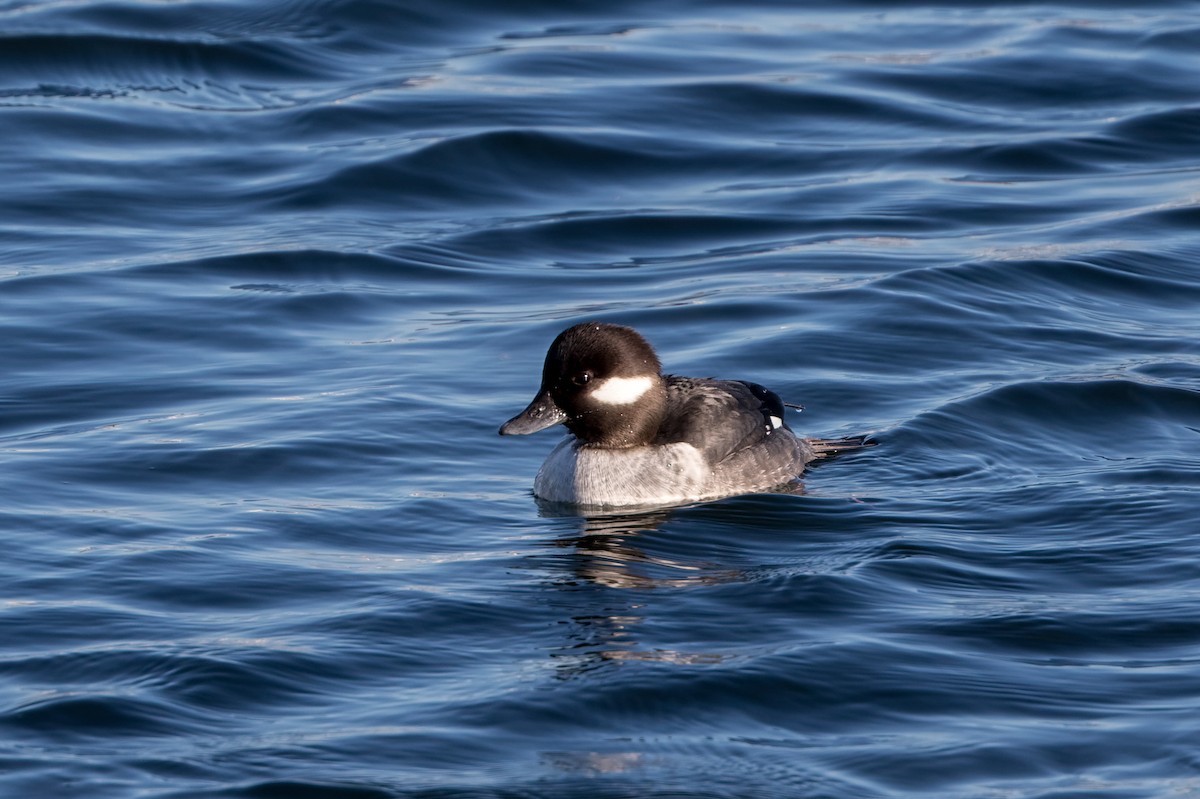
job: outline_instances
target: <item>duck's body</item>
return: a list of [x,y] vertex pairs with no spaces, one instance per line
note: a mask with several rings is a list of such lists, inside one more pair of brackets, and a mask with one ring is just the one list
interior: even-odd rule
[[810,460],[863,445],[861,438],[832,441],[799,439],[783,421],[785,405],[776,394],[755,383],[662,375],[659,360],[648,343],[631,328],[601,323],[587,323],[565,330],[552,344],[546,358],[541,389],[529,406],[499,429],[502,435],[531,433],[562,422],[572,433],[553,450],[534,479],[534,495],[551,502],[610,507],[676,504],[773,489],[796,479]]

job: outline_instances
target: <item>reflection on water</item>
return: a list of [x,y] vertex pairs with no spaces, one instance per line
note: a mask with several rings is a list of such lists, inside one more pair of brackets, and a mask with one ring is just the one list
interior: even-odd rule
[[[571,678],[607,663],[636,660],[689,664],[719,663],[726,657],[719,653],[678,651],[659,648],[649,651],[640,648],[636,632],[657,592],[667,589],[679,590],[744,580],[744,571],[712,562],[649,554],[638,539],[654,534],[671,519],[672,510],[660,510],[579,517],[579,534],[556,539],[551,544],[564,552],[560,565],[563,575],[554,584],[570,594],[572,611],[567,626],[567,642],[552,656],[559,659],[559,675]],[[551,506],[542,506],[543,515],[561,515]]]
[[571,569],[578,580],[614,588],[677,588],[708,583],[727,582],[738,579],[738,573],[709,562],[684,560],[650,555],[637,545],[638,537],[658,530],[670,517],[670,511],[656,511],[636,514],[582,517],[581,535],[558,539],[554,546],[573,549]]
[[544,753],[541,758],[544,764],[560,771],[591,776],[627,772],[643,768],[647,763],[648,758],[641,752],[601,752],[589,751],[583,752],[557,751]]

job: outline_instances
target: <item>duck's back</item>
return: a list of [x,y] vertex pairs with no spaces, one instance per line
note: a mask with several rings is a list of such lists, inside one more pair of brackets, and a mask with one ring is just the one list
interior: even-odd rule
[[815,453],[782,422],[783,403],[776,395],[753,383],[666,376],[667,412],[655,443],[626,449],[607,449],[585,446],[572,438],[564,439],[548,458],[535,480],[534,492],[545,500],[590,505],[642,505],[682,503],[770,489],[796,478]]

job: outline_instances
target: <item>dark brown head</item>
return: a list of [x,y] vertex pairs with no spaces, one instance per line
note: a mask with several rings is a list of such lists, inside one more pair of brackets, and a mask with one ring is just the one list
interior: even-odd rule
[[527,408],[500,428],[500,435],[528,434],[563,422],[575,436],[588,445],[607,448],[621,448],[652,443],[662,422],[666,399],[659,360],[646,340],[632,328],[599,322],[589,322],[566,329],[551,344],[545,361],[541,386],[537,395]]

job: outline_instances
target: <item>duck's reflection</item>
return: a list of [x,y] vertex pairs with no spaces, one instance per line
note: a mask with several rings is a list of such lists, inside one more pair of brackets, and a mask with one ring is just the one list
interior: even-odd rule
[[570,614],[566,627],[566,642],[551,654],[556,659],[560,678],[576,677],[611,663],[637,660],[690,664],[717,663],[725,656],[711,652],[686,652],[664,647],[645,647],[639,640],[638,632],[661,591],[741,581],[746,578],[744,571],[704,560],[652,554],[653,535],[671,520],[678,509],[581,516],[554,505],[540,505],[541,515],[555,517],[576,516],[577,532],[554,539],[557,578],[553,582]]
[[702,561],[691,561],[648,554],[639,544],[638,537],[657,531],[672,515],[670,511],[658,510],[644,513],[580,517],[580,534],[554,540],[554,546],[571,551],[569,558],[575,580],[613,588],[679,588],[703,583],[726,582],[737,577],[737,572]]

